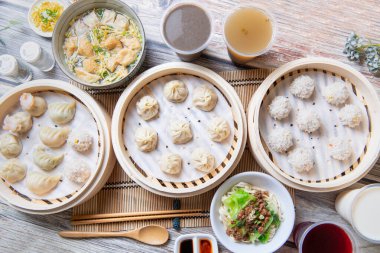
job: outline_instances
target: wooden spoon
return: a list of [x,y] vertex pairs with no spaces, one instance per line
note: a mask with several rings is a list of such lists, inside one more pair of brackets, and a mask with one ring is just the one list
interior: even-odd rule
[[131,238],[144,243],[152,245],[162,245],[168,240],[169,236],[167,229],[161,226],[155,225],[150,225],[138,229],[124,232],[125,231],[115,232],[93,232],[71,231],[63,231],[59,232],[59,236],[67,238],[84,238],[105,237],[124,237]]

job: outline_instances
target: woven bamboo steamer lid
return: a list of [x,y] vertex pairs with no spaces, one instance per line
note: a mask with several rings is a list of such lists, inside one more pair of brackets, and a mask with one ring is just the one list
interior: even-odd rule
[[380,118],[380,103],[376,93],[369,81],[360,73],[354,69],[340,62],[334,60],[323,58],[304,58],[289,63],[279,68],[266,78],[254,95],[251,100],[247,112],[249,135],[249,144],[251,151],[258,163],[272,175],[280,181],[289,186],[301,190],[317,192],[324,192],[342,189],[354,183],[366,175],[376,162],[379,156],[380,144],[380,133],[378,129],[373,128],[370,132],[370,138],[366,146],[366,152],[357,164],[353,170],[343,176],[340,176],[333,180],[329,180],[325,182],[302,182],[291,177],[279,169],[269,157],[265,150],[260,136],[258,123],[260,108],[262,102],[269,89],[275,81],[292,71],[308,68],[309,69],[319,69],[335,73],[351,81],[360,92],[367,106],[369,115],[370,125],[375,126],[379,124]]
[[[136,78],[128,87],[121,96],[115,108],[112,123],[112,138],[115,152],[119,162],[128,175],[141,185],[149,185],[149,189],[155,189],[158,194],[165,193],[173,197],[180,195],[184,195],[188,196],[195,195],[203,189],[211,189],[221,180],[230,174],[236,164],[235,161],[240,159],[241,155],[241,150],[245,145],[244,132],[246,131],[245,118],[241,113],[242,104],[236,93],[228,83],[221,77],[214,72],[210,70],[200,66],[188,63],[169,63],[160,65],[146,71]],[[183,182],[179,183],[171,182],[165,182],[152,176],[145,176],[139,172],[131,161],[128,153],[125,148],[122,131],[124,115],[129,103],[141,88],[152,81],[163,76],[179,73],[193,75],[202,78],[211,83],[222,92],[231,105],[231,109],[234,115],[234,119],[237,126],[237,136],[235,146],[235,150],[229,159],[225,160],[227,165],[220,171],[215,170],[200,179],[190,182]]]
[[29,201],[13,193],[4,182],[1,182],[0,187],[2,190],[2,198],[9,204],[23,211],[28,212],[37,213],[52,210],[52,212],[58,212],[62,210],[60,208],[73,203],[74,205],[79,203],[78,199],[92,186],[103,166],[108,163],[107,160],[113,155],[109,132],[105,135],[104,131],[102,131],[104,124],[110,124],[110,119],[106,117],[101,107],[93,98],[83,91],[65,82],[56,80],[43,79],[41,80],[35,80],[16,87],[0,99],[0,107],[3,114],[6,110],[6,105],[12,105],[17,103],[20,95],[25,92],[33,93],[46,91],[63,93],[74,98],[82,103],[86,106],[96,122],[99,134],[99,158],[96,171],[86,183],[85,185],[75,192],[70,197],[66,197],[49,201],[43,201],[35,200]]

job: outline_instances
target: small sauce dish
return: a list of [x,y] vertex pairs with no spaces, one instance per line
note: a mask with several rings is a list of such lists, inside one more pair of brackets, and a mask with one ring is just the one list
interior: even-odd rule
[[214,236],[207,234],[202,234],[198,233],[200,234],[189,234],[180,236],[176,239],[174,247],[174,253],[218,253],[218,247],[217,242]]

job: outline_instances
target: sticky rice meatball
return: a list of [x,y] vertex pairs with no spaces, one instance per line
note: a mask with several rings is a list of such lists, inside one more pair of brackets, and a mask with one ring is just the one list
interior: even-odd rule
[[291,166],[299,173],[308,172],[314,168],[314,159],[312,151],[310,149],[303,147],[298,147],[290,152],[288,156],[288,161]]
[[355,105],[348,104],[350,105],[346,105],[339,111],[338,116],[342,124],[351,128],[355,128],[355,127],[359,126],[362,120],[362,113],[360,109],[360,108]]
[[328,147],[330,155],[332,158],[340,161],[344,161],[349,159],[352,155],[353,151],[349,141],[345,138],[339,137],[331,137],[330,139],[329,137]]
[[311,133],[317,131],[320,127],[321,126],[320,119],[317,113],[313,110],[310,110],[303,109],[299,110],[296,117],[296,121],[297,125],[301,131],[303,131],[307,133]]
[[276,120],[279,120],[284,119],[288,117],[291,110],[291,105],[289,99],[283,96],[276,96],[272,101],[268,107],[270,116]]
[[329,104],[337,106],[345,103],[349,96],[349,92],[344,82],[339,81],[328,85],[323,91],[322,94],[325,99]]
[[268,141],[269,148],[274,151],[279,153],[283,153],[289,150],[293,145],[293,138],[291,133],[288,129],[282,128],[277,128],[273,130],[269,136]]
[[302,76],[297,77],[290,85],[289,89],[290,93],[299,98],[303,99],[307,99],[311,97],[315,88],[315,81],[311,77],[304,75],[300,75]]

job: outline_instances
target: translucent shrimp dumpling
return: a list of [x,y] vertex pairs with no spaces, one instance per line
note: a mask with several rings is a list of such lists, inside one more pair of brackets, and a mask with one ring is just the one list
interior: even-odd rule
[[34,149],[33,154],[33,160],[36,165],[42,169],[46,171],[50,171],[57,167],[62,161],[65,155],[61,154],[55,155],[49,152],[48,151],[47,149],[42,146],[39,146]]
[[21,152],[23,147],[21,142],[19,138],[16,136],[12,134],[8,133],[3,133],[5,134],[0,135],[0,151],[2,155],[6,158],[13,158],[19,156],[19,155]]
[[35,194],[40,196],[44,195],[48,193],[56,187],[59,182],[61,178],[61,176],[52,176],[39,172],[34,171],[30,173],[29,174],[26,180],[26,184],[28,189]]
[[0,177],[4,178],[6,180],[11,183],[15,183],[22,180],[25,176],[26,174],[27,166],[20,161],[19,159],[15,158],[8,160],[3,164],[0,167]]
[[23,110],[29,113],[31,116],[38,117],[45,113],[47,109],[47,104],[44,98],[37,96],[33,96],[32,94],[28,93],[23,93],[20,97],[20,104]]
[[47,127],[46,126],[41,128],[40,133],[40,138],[43,143],[44,144],[49,147],[54,148],[58,148],[62,146],[66,141],[70,132],[70,128],[66,127],[63,128],[59,127],[55,128]]
[[59,124],[65,124],[69,122],[74,118],[76,111],[76,102],[74,99],[73,101],[68,103],[66,102],[58,102],[49,104],[48,109],[49,116],[53,121],[54,123]]
[[15,134],[22,134],[27,132],[31,129],[33,124],[31,115],[27,112],[18,112],[12,115],[7,115],[4,120],[3,125],[3,129],[6,130],[10,131]]

